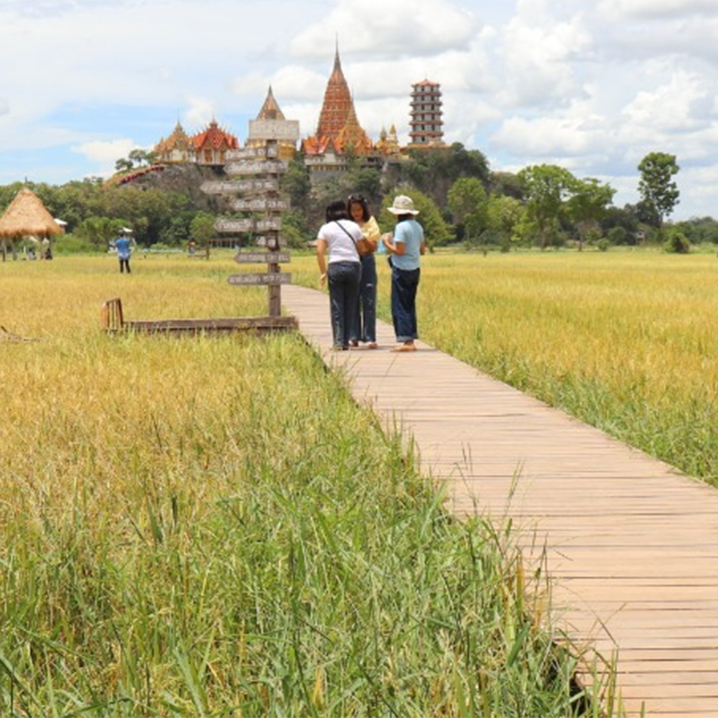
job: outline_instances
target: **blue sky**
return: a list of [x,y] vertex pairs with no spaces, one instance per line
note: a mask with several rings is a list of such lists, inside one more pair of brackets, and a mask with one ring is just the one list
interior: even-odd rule
[[580,177],[595,177],[617,188],[616,205],[637,201],[638,163],[651,150],[674,153],[681,168],[677,178],[682,197],[673,219],[718,214],[718,3],[713,0],[214,0],[0,0],[0,184],[21,180],[56,183],[113,173],[114,162],[134,148],[150,149],[180,121],[189,133],[201,131],[212,118],[245,141],[249,119],[256,116],[270,84],[287,118],[300,120],[302,137],[313,134],[338,40],[344,73],[354,93],[358,119],[373,138],[394,124],[402,141],[407,141],[410,84],[428,78],[442,84],[446,140],[484,151],[493,170],[516,171],[529,164],[558,163]]

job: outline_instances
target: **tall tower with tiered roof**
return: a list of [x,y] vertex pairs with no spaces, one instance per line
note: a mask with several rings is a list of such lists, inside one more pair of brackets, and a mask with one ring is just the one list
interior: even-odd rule
[[410,147],[439,147],[444,146],[443,139],[442,102],[440,84],[427,80],[412,85],[410,118]]

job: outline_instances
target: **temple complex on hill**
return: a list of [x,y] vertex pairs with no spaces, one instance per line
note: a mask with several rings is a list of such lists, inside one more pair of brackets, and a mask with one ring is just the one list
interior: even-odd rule
[[[400,146],[395,125],[391,125],[389,131],[382,129],[379,139],[374,143],[358,120],[353,98],[343,71],[337,46],[332,71],[326,87],[315,134],[301,141],[301,153],[313,179],[320,179],[342,173],[355,166],[382,168],[407,158],[406,149],[444,148],[441,92],[439,84],[426,79],[412,85],[410,105],[410,141],[406,148]],[[189,137],[178,121],[172,133],[157,144],[154,150],[157,164],[190,163],[220,167],[224,165],[226,152],[240,147],[236,137],[218,126],[214,118],[206,129]],[[270,86],[267,95],[257,117],[257,121],[286,120]],[[296,143],[288,140],[279,140],[279,154],[281,159],[290,160],[296,152]],[[247,147],[260,147],[264,141],[250,137],[246,143]]]
[[225,162],[225,154],[227,150],[239,148],[239,142],[235,136],[220,127],[214,118],[204,130],[190,137],[186,133],[178,121],[173,131],[169,137],[161,139],[154,149],[157,164],[185,163],[193,163],[212,166],[223,166]]

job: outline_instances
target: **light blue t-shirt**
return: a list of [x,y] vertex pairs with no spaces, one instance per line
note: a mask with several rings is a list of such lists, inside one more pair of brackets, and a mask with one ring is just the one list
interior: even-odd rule
[[424,233],[423,228],[415,219],[401,221],[397,224],[394,230],[393,244],[397,245],[403,243],[405,247],[404,255],[392,254],[392,264],[398,268],[404,270],[414,270],[420,268],[420,249],[424,239]]
[[129,238],[122,236],[115,240],[115,248],[119,259],[129,259],[131,252],[131,244]]

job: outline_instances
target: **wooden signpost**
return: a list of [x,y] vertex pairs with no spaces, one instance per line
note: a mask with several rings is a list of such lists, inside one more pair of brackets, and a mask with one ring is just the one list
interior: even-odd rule
[[[279,141],[296,142],[299,137],[299,126],[297,121],[275,120],[250,121],[249,141],[262,142],[261,146],[253,146],[230,151],[225,154],[229,163],[224,167],[227,175],[242,179],[219,182],[208,182],[201,185],[204,192],[211,194],[243,195],[233,200],[231,206],[234,211],[256,213],[261,216],[238,219],[221,219],[216,221],[214,226],[217,231],[241,234],[258,232],[263,234],[256,243],[269,251],[238,252],[234,260],[240,264],[267,264],[267,273],[244,273],[231,275],[228,279],[229,284],[241,286],[268,286],[268,312],[273,330],[281,319],[281,285],[291,283],[291,273],[280,272],[280,264],[290,262],[289,252],[278,251],[285,243],[279,234],[282,227],[282,213],[289,208],[289,201],[279,196],[279,176],[288,170],[288,162],[279,158]],[[296,320],[292,317],[286,317],[288,327],[296,327]]]
[[[297,329],[297,318],[290,316],[281,316],[281,285],[291,283],[291,273],[280,272],[280,265],[290,261],[289,252],[279,250],[285,243],[278,233],[282,227],[282,213],[289,208],[289,202],[279,196],[279,175],[287,170],[288,162],[279,159],[279,142],[284,141],[295,143],[299,137],[299,122],[282,120],[250,121],[249,141],[260,141],[261,145],[226,152],[226,157],[231,163],[225,167],[226,174],[243,177],[239,180],[205,182],[200,187],[206,194],[239,195],[232,203],[234,211],[257,213],[261,216],[238,219],[218,219],[213,226],[218,231],[241,235],[258,232],[264,233],[255,241],[258,246],[266,247],[266,251],[240,251],[234,258],[238,264],[267,264],[267,273],[242,273],[229,276],[228,284],[242,286],[267,286],[269,295],[269,317],[235,317],[212,319],[181,319],[138,321],[125,321],[120,297],[106,301],[102,308],[102,321],[106,332],[115,333],[128,331],[150,333],[158,332],[191,334],[245,331],[268,332]],[[242,236],[228,238],[241,244]]]

